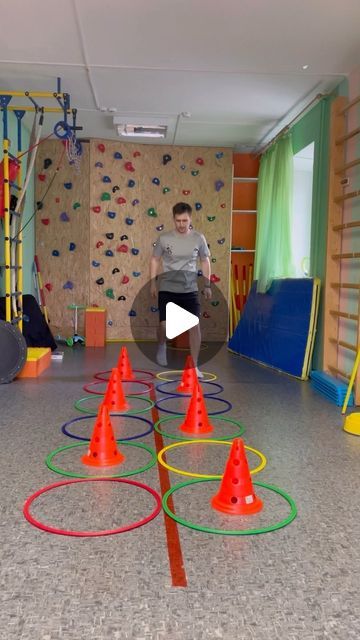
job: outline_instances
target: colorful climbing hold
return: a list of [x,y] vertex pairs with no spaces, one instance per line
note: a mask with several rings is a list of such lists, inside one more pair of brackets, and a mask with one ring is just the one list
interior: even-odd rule
[[49,168],[52,164],[52,160],[50,158],[46,158],[44,161],[44,168],[45,170]]
[[107,251],[106,249],[105,255],[108,257],[113,257],[114,255],[113,251],[109,249]]
[[128,240],[128,236],[125,234],[123,234],[120,238],[121,241]]
[[135,185],[136,184],[134,180],[130,179],[127,184],[127,185],[129,188],[133,188]]
[[53,249],[52,254],[54,257],[58,257],[60,254],[61,253],[57,250],[54,250]]
[[163,165],[165,165],[172,160],[172,159],[171,155],[167,154],[164,154],[162,160]]
[[121,245],[119,245],[116,250],[117,252],[126,253],[128,252],[129,248],[127,245],[123,244]]
[[46,175],[44,174],[39,174],[38,177],[39,180],[43,182],[46,180]]
[[53,285],[51,283],[47,283],[44,285],[47,290],[47,291],[51,292],[53,288]]
[[113,232],[109,232],[105,234],[107,239],[112,240],[114,238],[114,234]]
[[115,267],[112,271],[112,275],[113,275],[120,272],[119,268]]
[[98,150],[102,153],[106,152],[105,151],[105,145],[103,143],[99,143],[97,146]]
[[112,192],[115,193],[120,190],[120,187],[117,185],[116,185],[112,188]]
[[46,219],[41,219],[42,224],[46,225],[45,226],[49,225],[50,221],[50,219],[48,218],[44,218]]
[[181,164],[183,165],[180,165],[180,169],[184,171],[186,169],[186,165],[185,164]]
[[147,210],[147,212],[148,216],[153,217],[157,217],[158,215],[155,209],[155,208],[152,207]]
[[74,242],[70,242],[69,245],[69,251],[74,251],[76,248],[76,244]]
[[102,241],[98,241],[96,244],[96,248],[99,248],[103,246],[104,244],[104,242]]
[[101,285],[105,284],[104,283],[104,279],[105,278],[101,277],[96,280],[96,284]]
[[121,205],[126,203],[126,199],[125,198],[120,196],[120,197],[117,198],[116,201],[119,205]]
[[92,266],[94,267],[98,267],[100,266],[100,262],[93,260],[92,262]]
[[101,207],[99,206],[93,206],[92,209],[92,211],[96,213],[100,213],[101,211]]
[[112,211],[108,211],[107,214],[107,215],[110,219],[114,219],[116,216],[116,212]]
[[183,195],[187,196],[192,192],[189,190],[184,190],[182,191]]
[[214,263],[216,263],[216,258],[211,258],[211,262]]
[[72,290],[74,288],[74,284],[70,281],[68,281],[63,285],[63,289],[67,289]]
[[197,157],[195,162],[199,165],[202,166],[204,165],[204,161],[203,158],[199,157]]
[[201,277],[203,274],[202,270],[199,269],[197,272],[198,277]]
[[141,156],[141,153],[139,151],[135,151],[133,154],[134,159],[135,158]]
[[95,165],[96,168],[103,168],[103,163],[101,162],[96,162]]
[[134,199],[132,202],[132,206],[134,206],[138,205],[140,201],[138,199]]
[[217,152],[215,155],[217,159],[221,159],[224,155],[224,153],[222,152]]
[[113,321],[112,320],[108,320],[107,323],[107,325],[111,327],[112,325],[113,327]]
[[133,271],[132,274],[134,277],[139,277],[141,274],[141,272]]
[[212,302],[211,300],[211,305],[215,307],[216,307],[221,303],[217,300],[213,300]]
[[68,182],[64,183],[64,188],[68,190],[72,189],[72,182]]
[[191,175],[195,177],[199,175],[200,171],[199,173],[199,170],[192,170],[191,173]]
[[105,294],[107,297],[111,299],[115,299],[115,297],[114,292],[112,288],[108,288],[107,290],[106,288]]
[[152,183],[158,186],[160,185],[160,181],[159,178],[155,177],[152,179]]
[[59,217],[60,217],[60,220],[64,222],[68,222],[70,219],[67,213],[66,212],[62,212]]
[[103,175],[102,181],[105,183],[111,183],[111,178],[109,176],[105,175],[104,177]]
[[121,295],[118,297],[118,301],[125,301],[126,299],[126,297],[122,295]]
[[128,314],[131,317],[135,317],[137,315],[135,310],[133,309],[131,309]]
[[114,156],[112,156],[116,159],[122,159],[123,156],[122,155],[120,152],[114,152]]
[[112,198],[111,197],[110,193],[106,192],[103,192],[100,199],[102,200],[100,201],[108,201]]
[[132,162],[129,161],[125,163],[124,167],[126,171],[133,172],[135,171],[135,169],[132,163]]
[[139,254],[139,249],[137,248],[132,248],[131,251],[132,254],[136,256],[137,255]]
[[56,197],[55,200],[56,203],[60,203],[60,198],[58,197]]
[[170,192],[170,188],[168,187],[164,187],[162,190],[163,194],[165,194],[169,192]]
[[195,208],[197,212],[198,211],[202,209],[202,204],[200,202],[196,202],[195,204]]
[[219,206],[223,209],[227,208],[226,207],[226,203],[223,203]]
[[164,225],[162,223],[160,226],[159,224],[156,228],[156,230],[160,232],[164,229]]
[[203,317],[207,319],[210,318],[210,314],[209,316],[208,312],[204,311],[202,315],[203,315]]
[[129,281],[129,277],[126,275],[124,275],[121,281],[123,285],[124,284],[127,284]]
[[153,306],[152,307],[151,305],[150,310],[152,313],[158,312],[159,309],[157,307]]
[[221,180],[217,180],[215,183],[215,189],[218,193],[224,186],[224,182]]
[[225,238],[220,238],[222,239],[218,239],[217,242],[219,245],[223,245],[225,242]]
[[36,204],[37,210],[42,210],[44,205],[42,201],[37,201]]
[[73,205],[73,209],[75,210],[79,208],[80,208],[81,204],[79,202],[75,202]]
[[217,216],[207,216],[207,220],[210,222],[211,222],[215,221],[216,217]]
[[214,274],[213,273],[210,277],[210,281],[213,283],[216,283],[220,281],[221,280],[220,277],[219,277]]

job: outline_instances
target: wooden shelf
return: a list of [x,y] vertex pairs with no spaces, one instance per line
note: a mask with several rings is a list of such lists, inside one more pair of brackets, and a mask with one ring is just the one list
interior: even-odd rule
[[231,249],[231,253],[255,253],[255,250],[253,249]]
[[258,178],[256,177],[234,177],[233,180],[233,182],[246,182],[244,183],[258,182]]
[[236,213],[255,214],[257,214],[257,209],[233,209],[232,212],[233,214]]

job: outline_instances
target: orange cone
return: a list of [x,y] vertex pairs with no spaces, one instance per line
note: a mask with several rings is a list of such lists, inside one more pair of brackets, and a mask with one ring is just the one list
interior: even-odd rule
[[126,402],[120,376],[120,373],[118,369],[114,368],[111,373],[106,392],[104,398],[103,402],[107,407],[109,412],[124,411],[129,408],[129,404]]
[[201,388],[198,381],[196,380],[193,390],[193,394],[191,398],[185,420],[180,426],[180,430],[186,433],[194,435],[201,435],[213,431],[213,426],[210,424]]
[[255,495],[245,451],[244,444],[241,438],[238,438],[233,441],[225,470],[218,493],[211,500],[211,504],[214,509],[232,515],[249,515],[254,514],[262,510],[263,506],[263,502]]
[[193,360],[192,355],[188,355],[186,359],[184,371],[183,372],[181,381],[176,389],[177,392],[182,393],[192,393],[194,389],[195,384],[198,380]]
[[121,380],[134,380],[135,376],[133,372],[128,354],[126,347],[122,346],[121,349],[117,365],[120,375]]
[[98,467],[117,465],[124,461],[125,457],[117,448],[112,425],[109,416],[107,407],[102,403],[100,407],[90,442],[88,451],[86,455],[82,456],[81,460],[83,464]]

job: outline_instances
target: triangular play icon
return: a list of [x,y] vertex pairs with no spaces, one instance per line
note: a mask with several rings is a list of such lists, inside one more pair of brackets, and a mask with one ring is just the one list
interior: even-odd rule
[[174,338],[195,326],[199,323],[199,318],[193,314],[185,310],[175,303],[170,302],[166,304],[166,336],[169,340]]

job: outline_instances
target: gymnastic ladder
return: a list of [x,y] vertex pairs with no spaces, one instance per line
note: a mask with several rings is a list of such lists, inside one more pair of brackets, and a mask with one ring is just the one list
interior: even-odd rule
[[[352,170],[360,165],[360,157],[347,162],[346,144],[360,134],[360,127],[348,131],[348,115],[350,110],[360,103],[360,96],[349,102],[347,98],[340,96],[333,101],[331,108],[330,135],[330,164],[326,271],[324,317],[324,348],[323,369],[335,376],[349,381],[351,374],[339,367],[339,360],[343,350],[356,357],[360,342],[360,233],[356,236],[354,231],[360,227],[360,220],[344,221],[344,203],[360,197],[360,190],[346,191],[352,174]],[[348,326],[355,326],[356,340],[353,344],[340,339],[341,329]],[[353,234],[347,237],[354,242],[358,238],[358,251],[344,252],[344,234]],[[355,277],[349,277],[347,282],[343,281],[341,267],[346,264],[356,267]],[[355,404],[360,405],[360,370],[355,377],[354,392]],[[349,296],[352,292],[357,295],[357,310],[349,313]]]

